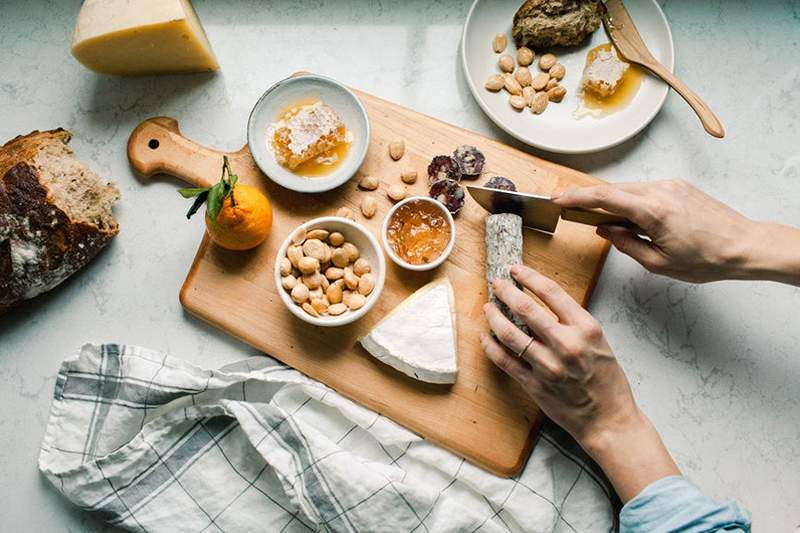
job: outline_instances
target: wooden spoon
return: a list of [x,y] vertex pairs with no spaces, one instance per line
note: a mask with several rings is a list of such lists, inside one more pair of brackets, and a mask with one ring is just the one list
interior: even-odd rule
[[606,0],[603,16],[603,22],[607,32],[616,48],[627,62],[640,65],[659,77],[681,95],[697,114],[705,130],[711,135],[718,138],[724,137],[724,128],[719,120],[704,101],[685,84],[654,58],[643,41],[630,16],[622,0]]

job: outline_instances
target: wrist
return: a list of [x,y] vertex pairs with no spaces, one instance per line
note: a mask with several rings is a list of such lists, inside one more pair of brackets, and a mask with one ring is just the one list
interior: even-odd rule
[[768,280],[800,285],[800,230],[778,224],[761,222],[753,222],[746,238],[746,252],[741,266],[730,279]]
[[628,413],[612,425],[590,432],[579,441],[584,450],[598,463],[614,486],[623,503],[633,498],[652,482],[671,475],[680,475],[680,471],[667,450],[654,426],[642,412],[635,408],[634,412]]

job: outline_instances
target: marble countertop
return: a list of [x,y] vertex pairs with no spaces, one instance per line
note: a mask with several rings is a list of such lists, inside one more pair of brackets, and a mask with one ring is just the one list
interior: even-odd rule
[[[0,523],[6,531],[106,531],[104,524],[65,501],[38,473],[36,462],[59,363],[86,342],[124,342],[163,350],[212,369],[257,352],[184,313],[176,297],[203,231],[201,223],[182,223],[186,202],[175,193],[176,180],[140,180],[129,169],[124,146],[131,129],[146,117],[162,114],[178,117],[185,134],[204,144],[233,150],[245,144],[245,125],[251,106],[269,84],[297,69],[314,71],[433,116],[518,146],[483,115],[466,88],[458,57],[459,38],[468,2],[272,2],[245,0],[195,2],[223,69],[217,74],[122,79],[97,76],[81,67],[68,53],[78,2],[1,0],[0,142],[35,129],[66,127],[74,133],[73,148],[97,173],[118,183],[123,196],[116,209],[122,230],[115,242],[86,269],[50,293],[0,317]],[[604,328],[627,372],[639,402],[655,423],[685,474],[716,498],[734,498],[753,512],[757,531],[800,531],[800,289],[773,284],[729,282],[697,286],[653,276],[622,255],[612,251],[590,306]],[[800,225],[800,2],[700,2],[661,0],[675,38],[677,74],[713,105],[729,133],[721,142],[706,135],[684,102],[673,93],[649,128],[621,146],[593,156],[541,155],[612,181],[683,177],[752,217]]]

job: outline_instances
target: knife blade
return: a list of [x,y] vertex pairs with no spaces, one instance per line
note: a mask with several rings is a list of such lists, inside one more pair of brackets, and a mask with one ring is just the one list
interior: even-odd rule
[[588,225],[596,226],[604,224],[612,224],[627,227],[642,235],[642,230],[626,218],[600,209],[563,208],[553,203],[550,198],[546,196],[468,185],[466,188],[474,200],[486,210],[493,214],[506,213],[513,213],[518,215],[522,218],[523,226],[549,233],[554,233],[561,219]]

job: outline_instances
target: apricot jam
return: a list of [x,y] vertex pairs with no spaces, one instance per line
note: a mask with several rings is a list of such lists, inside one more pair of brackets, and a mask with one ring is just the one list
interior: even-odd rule
[[413,200],[400,206],[392,215],[387,225],[387,239],[394,252],[402,259],[411,265],[420,265],[429,263],[437,259],[447,247],[451,236],[452,229],[443,211],[431,202],[420,200]]

